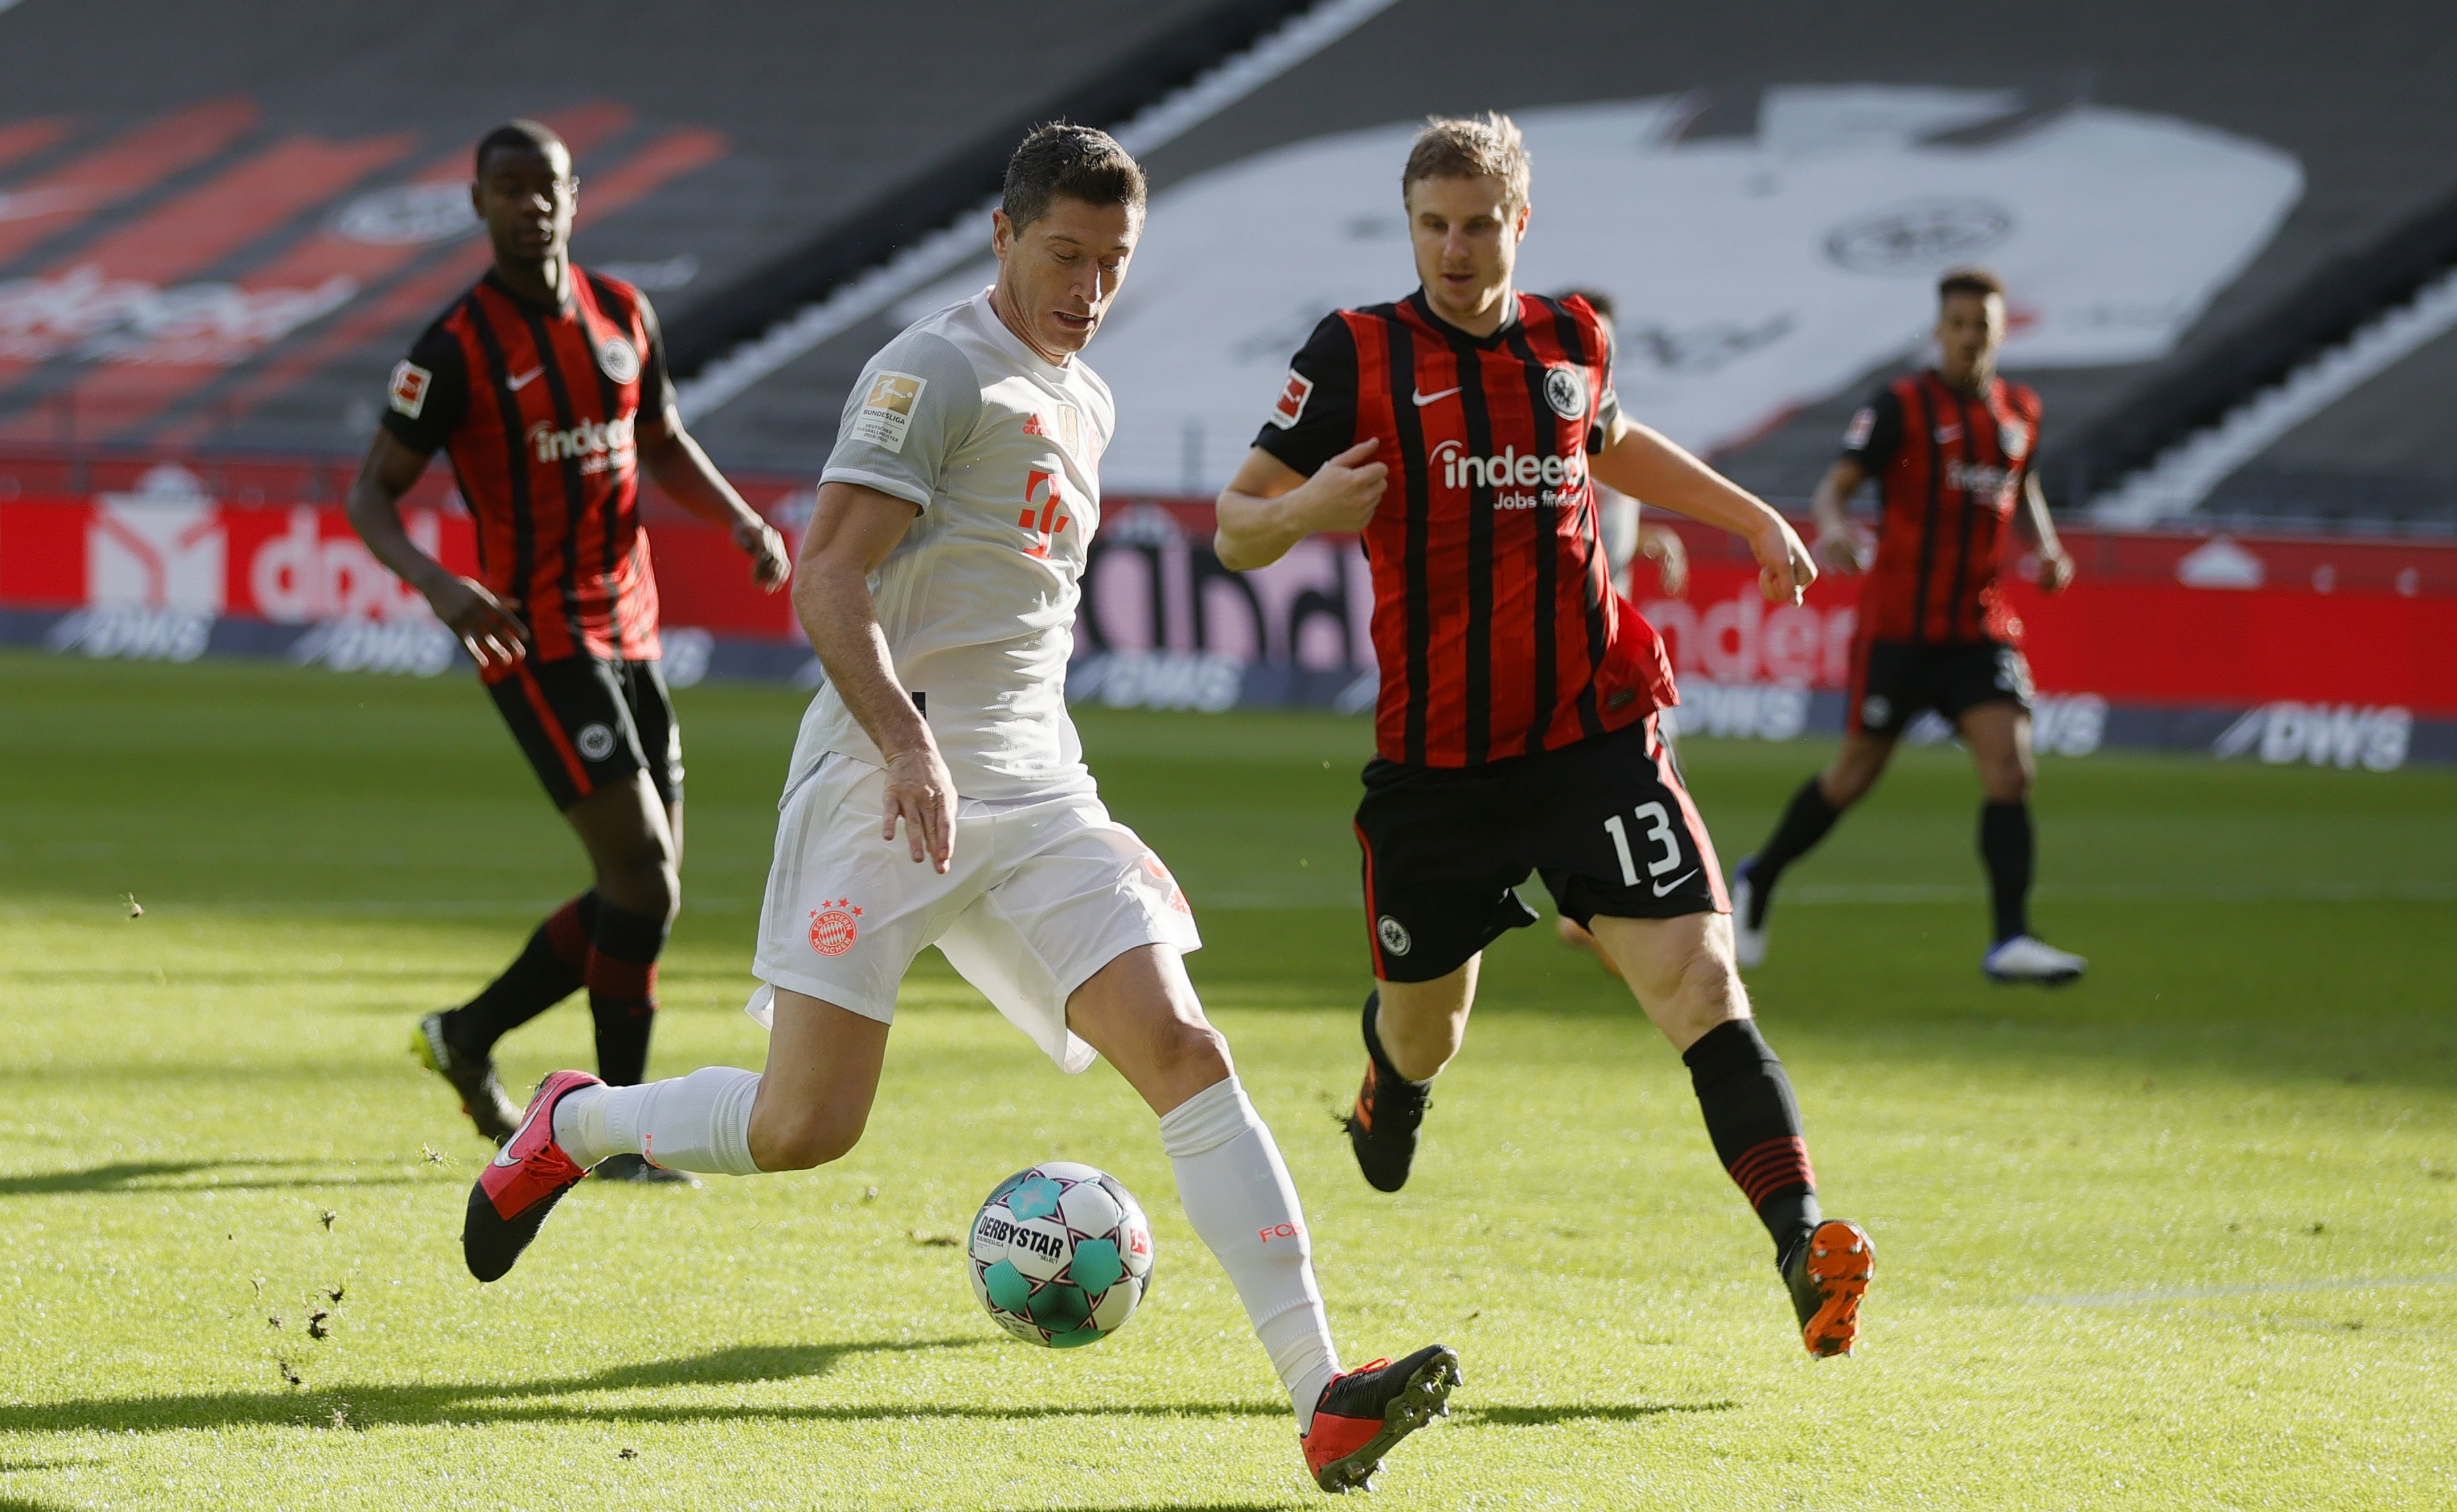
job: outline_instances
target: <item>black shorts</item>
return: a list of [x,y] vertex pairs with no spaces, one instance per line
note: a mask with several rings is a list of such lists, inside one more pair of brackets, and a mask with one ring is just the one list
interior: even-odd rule
[[2016,648],[1998,641],[1934,643],[1871,640],[1854,647],[1848,712],[1849,732],[1889,738],[1898,737],[1917,715],[1931,708],[1951,722],[1972,707],[1994,701],[2009,701],[2028,710],[2034,693],[2028,663]]
[[662,802],[670,809],[681,799],[684,775],[679,729],[658,660],[602,660],[585,656],[547,661],[525,659],[488,687],[494,701],[558,809],[568,809],[603,785],[626,781],[634,772],[646,771]]
[[1538,918],[1513,889],[1532,872],[1539,873],[1562,914],[1583,924],[1593,917],[1667,918],[1730,908],[1711,840],[1679,777],[1675,760],[1649,719],[1550,752],[1456,770],[1371,761],[1355,823],[1364,855],[1364,887],[1374,975],[1384,982],[1426,982],[1453,972],[1502,934]]

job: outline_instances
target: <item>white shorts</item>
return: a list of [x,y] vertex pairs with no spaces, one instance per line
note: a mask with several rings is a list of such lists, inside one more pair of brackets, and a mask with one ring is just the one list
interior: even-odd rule
[[1000,801],[959,799],[953,862],[947,875],[911,860],[908,840],[880,839],[885,773],[841,754],[831,754],[781,800],[775,852],[763,905],[754,972],[764,984],[746,1007],[764,1025],[773,1024],[773,987],[807,994],[881,1023],[892,1023],[898,988],[915,956],[931,944],[1069,1074],[1086,1068],[1096,1054],[1065,1025],[1066,1001],[1090,976],[1126,951],[1156,942],[1188,953],[1201,943],[1187,899],[1156,855],[1089,793]]

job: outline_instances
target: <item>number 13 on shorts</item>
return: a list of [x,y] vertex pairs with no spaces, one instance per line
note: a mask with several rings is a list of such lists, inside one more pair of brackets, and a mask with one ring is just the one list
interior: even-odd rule
[[[1642,826],[1641,845],[1661,850],[1649,859],[1646,869],[1649,877],[1659,877],[1682,864],[1682,849],[1666,805],[1660,801],[1650,801],[1637,807],[1632,815]],[[1621,867],[1624,886],[1635,887],[1641,882],[1627,827],[1621,816],[1616,815],[1603,820],[1603,827],[1610,838]]]

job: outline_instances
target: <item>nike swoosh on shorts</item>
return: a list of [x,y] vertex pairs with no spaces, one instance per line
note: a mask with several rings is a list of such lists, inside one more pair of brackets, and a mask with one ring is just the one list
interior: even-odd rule
[[1652,884],[1654,897],[1662,898],[1691,877],[1697,874],[1697,869],[1693,868],[1667,882]]

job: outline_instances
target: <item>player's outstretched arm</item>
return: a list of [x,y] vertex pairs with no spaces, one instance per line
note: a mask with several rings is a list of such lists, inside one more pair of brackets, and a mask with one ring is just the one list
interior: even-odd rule
[[912,859],[945,874],[951,865],[957,798],[951,777],[926,722],[898,678],[867,582],[905,535],[919,512],[913,504],[870,487],[838,481],[821,485],[794,577],[793,605],[832,685],[887,760],[882,839],[893,840],[901,818]]
[[517,663],[526,653],[528,633],[513,608],[495,598],[481,583],[455,575],[409,539],[401,518],[400,502],[426,468],[429,458],[401,442],[388,430],[379,429],[347,501],[347,514],[354,528],[379,561],[425,596],[435,613],[482,668]]
[[1306,536],[1323,530],[1358,531],[1370,522],[1387,487],[1388,466],[1372,460],[1379,438],[1370,438],[1332,457],[1309,479],[1265,449],[1255,446],[1218,499],[1214,551],[1222,564],[1235,570],[1251,570],[1273,563]]
[[1811,497],[1811,513],[1816,525],[1815,555],[1822,566],[1848,577],[1866,570],[1869,546],[1848,521],[1848,503],[1869,475],[1866,466],[1853,457],[1837,458],[1821,480]]
[[659,417],[642,423],[638,442],[640,462],[663,490],[682,507],[699,518],[729,528],[736,546],[753,558],[753,578],[764,591],[774,592],[782,588],[791,574],[791,563],[782,535],[749,507],[683,426],[678,411],[669,405]]
[[1612,487],[1704,524],[1724,528],[1747,540],[1760,566],[1762,590],[1769,601],[1798,604],[1818,572],[1807,549],[1782,516],[1755,496],[1734,485],[1681,446],[1649,428],[1616,416],[1606,445],[1593,458],[1594,476]]
[[2040,482],[2035,473],[2026,473],[2022,507],[2016,512],[2020,529],[2035,544],[2038,562],[2036,581],[2043,592],[2053,594],[2061,591],[2075,577],[2075,562],[2063,547],[2054,525]]

